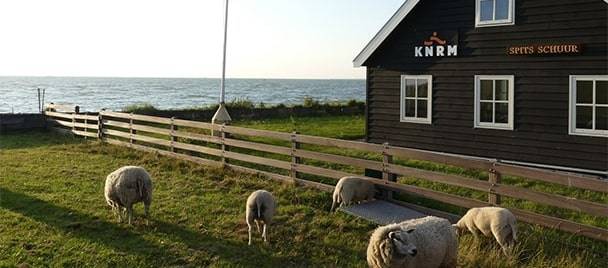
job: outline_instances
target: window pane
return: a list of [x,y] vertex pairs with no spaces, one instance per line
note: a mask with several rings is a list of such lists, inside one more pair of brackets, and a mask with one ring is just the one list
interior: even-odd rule
[[599,104],[608,104],[608,81],[596,81],[596,103]]
[[405,116],[408,117],[415,117],[415,100],[406,100],[405,112]]
[[589,104],[592,103],[593,95],[593,81],[577,81],[576,83],[577,103],[585,103]]
[[415,80],[411,79],[406,79],[406,97],[415,97]]
[[419,79],[417,80],[418,86],[418,97],[426,98],[428,94],[428,81],[425,79]]
[[511,0],[496,0],[496,9],[495,20],[504,20],[508,19],[509,7],[509,1]]
[[493,20],[493,9],[494,1],[492,0],[481,0],[480,3],[480,12],[479,17],[480,15],[480,21],[489,21]]
[[496,100],[508,100],[508,80],[496,80]]
[[498,123],[502,123],[507,124],[508,122],[508,104],[506,103],[496,103],[496,117],[495,122]]
[[596,129],[603,130],[608,130],[608,108],[606,107],[597,107],[596,110]]
[[481,80],[480,82],[481,92],[480,99],[483,100],[493,100],[493,80]]
[[425,100],[418,100],[418,107],[417,105],[418,112],[417,117],[420,118],[427,118],[427,101]]
[[593,125],[592,124],[592,107],[582,106],[577,106],[576,111],[576,128],[581,129],[592,129]]
[[493,103],[480,103],[480,122],[491,123],[493,122],[493,115],[492,117],[493,109]]

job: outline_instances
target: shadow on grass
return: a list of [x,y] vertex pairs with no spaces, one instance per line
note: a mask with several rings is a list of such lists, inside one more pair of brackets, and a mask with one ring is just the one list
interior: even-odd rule
[[[259,251],[254,247],[248,247],[245,242],[236,242],[202,234],[171,223],[152,220],[152,226],[139,228],[128,226],[124,226],[99,219],[99,218],[54,205],[40,199],[0,187],[0,207],[30,218],[38,222],[46,224],[68,233],[73,236],[85,239],[91,242],[114,248],[123,255],[137,255],[150,266],[163,265],[208,265],[219,259],[224,262],[248,266],[271,265],[277,265],[290,261],[285,259],[272,256]],[[146,232],[155,232],[163,235],[174,242],[185,244],[189,248],[181,254],[176,253],[176,249],[171,247],[147,240],[142,237]],[[255,256],[254,260],[245,258]]]
[[75,144],[83,142],[84,139],[71,136],[58,134],[50,131],[40,130],[31,130],[33,131],[15,132],[0,135],[0,149],[6,150],[15,149],[29,149],[56,145]]

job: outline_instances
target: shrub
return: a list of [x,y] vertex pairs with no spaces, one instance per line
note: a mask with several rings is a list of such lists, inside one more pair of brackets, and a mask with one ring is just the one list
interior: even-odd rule
[[151,104],[149,103],[138,103],[134,104],[128,105],[123,108],[122,109],[123,112],[129,113],[146,114],[150,114],[158,111],[158,109]]

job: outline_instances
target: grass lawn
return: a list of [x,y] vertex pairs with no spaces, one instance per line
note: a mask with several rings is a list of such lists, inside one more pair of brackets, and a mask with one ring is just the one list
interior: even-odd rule
[[[269,267],[366,267],[365,254],[369,235],[375,226],[362,220],[340,213],[328,214],[331,203],[330,194],[304,188],[297,188],[256,177],[208,167],[104,144],[45,133],[28,133],[0,136],[0,266],[13,266],[26,263],[32,266],[88,266],[101,267],[130,266],[145,267],[174,266]],[[492,240],[474,240],[469,234],[460,238],[459,265],[465,267],[606,267],[606,244],[520,223],[520,243],[513,258],[504,258]],[[152,174],[155,185],[151,224],[147,226],[139,216],[144,211],[141,205],[136,206],[136,221],[133,226],[117,223],[103,197],[104,179],[110,172],[123,165],[141,165]],[[360,117],[336,117],[309,119],[236,122],[236,125],[292,132],[294,124],[298,131],[305,134],[356,139],[363,136],[364,119]],[[279,200],[279,209],[269,233],[270,244],[263,244],[259,234],[254,235],[254,244],[247,247],[247,227],[244,220],[244,201],[252,191],[263,188],[273,192]]]

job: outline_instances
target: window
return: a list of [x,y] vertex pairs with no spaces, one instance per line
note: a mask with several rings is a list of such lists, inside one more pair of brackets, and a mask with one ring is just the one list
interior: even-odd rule
[[432,76],[428,75],[420,75],[416,76],[402,75],[401,78],[401,122],[406,122],[432,124]]
[[569,133],[572,135],[583,135],[608,137],[608,75],[586,76],[578,75],[574,75],[570,77],[570,94]]
[[510,25],[514,24],[514,0],[476,0],[476,27],[493,26]]
[[475,76],[475,99],[474,112],[475,120],[474,127],[479,128],[487,128],[513,130],[514,126],[513,122],[514,106],[514,76]]

